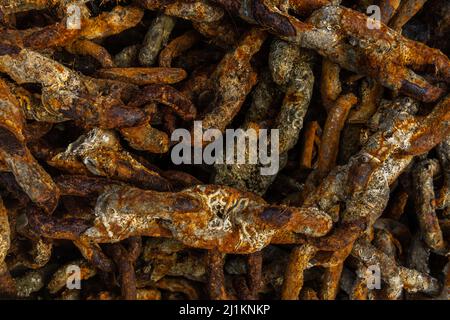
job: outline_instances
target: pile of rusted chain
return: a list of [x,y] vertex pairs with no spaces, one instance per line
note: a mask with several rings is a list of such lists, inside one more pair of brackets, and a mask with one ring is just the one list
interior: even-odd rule
[[[450,280],[450,63],[449,58],[450,2],[437,0],[381,0],[377,1],[297,0],[281,1],[271,0],[0,0],[0,297],[28,299],[400,299],[447,299]],[[194,120],[202,121],[203,129],[279,129],[280,171],[275,175],[260,175],[264,163],[175,165],[171,160],[171,134],[180,127],[192,132]],[[376,28],[367,13],[370,5],[379,6],[381,22]],[[69,286],[78,275],[81,287]]]

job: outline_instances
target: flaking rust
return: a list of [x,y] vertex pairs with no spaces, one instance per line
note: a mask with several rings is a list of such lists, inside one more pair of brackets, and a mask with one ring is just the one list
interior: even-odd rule
[[237,45],[236,49],[226,55],[220,62],[212,75],[212,81],[216,94],[213,110],[204,116],[202,120],[204,129],[215,128],[224,131],[239,111],[247,95],[256,82],[256,74],[251,65],[250,60],[253,55],[257,53],[267,36],[266,32],[257,28],[252,28],[241,40]]
[[[297,142],[312,95],[314,80],[314,76],[312,72],[312,56],[310,52],[298,48],[284,41],[275,40],[271,45],[271,50],[269,54],[269,67],[271,75],[264,75],[254,92],[252,104],[247,113],[247,117],[244,124],[244,129],[279,129],[279,145],[278,150],[283,168],[288,151],[294,147]],[[268,188],[275,178],[275,175],[262,176],[260,173],[261,163],[253,164],[216,165],[215,182],[262,194],[266,192]],[[280,93],[284,93],[279,113],[274,120],[268,119],[274,116],[270,114],[272,104],[276,103],[275,99]]]
[[23,132],[24,118],[17,101],[12,94],[4,81],[0,80],[1,109],[0,110],[1,121],[0,128],[1,141],[0,146],[0,155],[7,167],[14,175],[16,180],[29,197],[33,201],[50,213],[54,210],[57,204],[59,195],[59,190],[50,177],[33,157],[27,147]]
[[[0,0],[0,297],[21,299],[104,300],[214,299],[357,300],[442,299],[448,296],[450,217],[450,64],[448,56],[449,5],[441,0],[378,0],[382,20],[379,26],[368,16],[370,1],[308,0],[277,1],[257,0],[146,0],[124,1],[96,0]],[[245,159],[249,161],[251,152],[277,145],[278,172],[263,176],[264,160],[244,164],[216,163],[174,164],[172,133],[195,133],[194,121],[202,121],[202,128],[225,134],[227,129],[254,130],[260,143],[254,151],[245,146]],[[81,290],[67,285],[78,276]],[[268,131],[267,141],[257,135]]]
[[169,182],[157,173],[141,164],[127,152],[123,151],[117,136],[114,132],[100,129],[93,129],[84,136],[82,136],[76,141],[71,144],[65,152],[56,155],[49,163],[51,165],[71,173],[81,174],[85,174],[89,173],[95,175],[133,182],[140,185],[163,190],[169,189]]
[[[67,234],[69,238],[78,237],[97,243],[117,242],[132,236],[165,236],[169,234],[187,246],[208,249],[213,249],[226,253],[249,253],[260,250],[269,244],[273,235],[277,233],[295,232],[315,237],[319,237],[327,233],[331,226],[331,220],[327,215],[315,209],[290,208],[285,206],[270,206],[261,198],[253,194],[226,187],[207,185],[184,190],[177,193],[161,193],[133,188],[116,186],[109,188],[98,197],[95,209],[95,218],[93,226],[87,229],[81,234],[75,235],[70,230]],[[50,230],[52,225],[58,222],[47,219],[42,220],[34,212],[34,230],[39,233],[38,229]],[[63,233],[53,235],[58,238],[67,236]],[[52,232],[43,232],[52,238]]]
[[[423,77],[414,72],[422,70],[424,65],[433,65],[436,71],[431,77],[448,82],[449,78],[450,63],[447,57],[438,50],[430,48],[423,44],[403,37],[393,30],[382,24],[380,29],[367,29],[367,17],[362,13],[340,6],[331,5],[322,7],[313,12],[307,20],[303,22],[288,14],[286,8],[280,8],[274,3],[269,4],[260,0],[253,1],[249,8],[244,8],[244,4],[235,1],[221,0],[217,2],[249,22],[262,25],[284,39],[314,50],[346,69],[376,78],[384,86],[393,90],[399,90],[408,95],[427,102],[434,101],[443,95],[444,91],[440,88],[431,84]],[[353,38],[349,44],[344,41],[347,37]],[[372,49],[375,42],[377,50]]]

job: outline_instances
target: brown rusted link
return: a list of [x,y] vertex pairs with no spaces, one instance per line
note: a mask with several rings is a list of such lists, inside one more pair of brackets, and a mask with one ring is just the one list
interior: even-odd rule
[[438,219],[436,214],[434,201],[435,197],[434,189],[433,178],[439,171],[439,163],[433,159],[429,159],[419,163],[415,169],[413,175],[414,183],[415,205],[417,216],[425,243],[431,248],[438,251],[443,249],[445,245],[441,229],[440,228]]
[[163,84],[173,84],[181,81],[186,78],[187,74],[183,69],[166,67],[155,67],[153,68],[111,68],[98,70],[96,75],[101,78],[116,80],[132,83],[136,85]]
[[298,300],[300,292],[303,286],[303,275],[304,271],[307,267],[309,260],[314,256],[317,251],[315,247],[309,244],[303,244],[303,245],[294,247],[290,254],[289,261],[285,272],[281,294],[281,299],[286,300]]
[[68,196],[75,196],[84,197],[99,194],[103,192],[107,186],[115,184],[121,184],[121,182],[111,180],[106,178],[98,177],[92,177],[81,175],[62,175],[55,178],[54,180],[60,189],[61,195]]
[[[258,251],[269,244],[275,233],[296,232],[306,234],[313,237],[319,237],[327,233],[331,227],[331,221],[329,217],[316,210],[279,206],[268,205],[259,197],[250,193],[240,192],[232,188],[209,185],[207,186],[198,186],[175,193],[162,193],[126,187],[113,186],[98,198],[95,211],[96,217],[92,227],[85,231],[80,237],[92,243],[107,243],[119,241],[134,236],[145,236],[164,237],[171,236],[189,246],[198,248],[211,249],[226,253],[250,253]],[[66,236],[72,239],[79,235],[69,230]],[[192,228],[202,230],[199,234],[192,234]],[[191,223],[185,224],[187,215],[191,217]],[[46,220],[49,228],[54,228],[50,220]],[[217,215],[225,213],[225,221]],[[122,217],[118,220],[115,218],[117,213]],[[223,206],[215,207],[219,203],[223,203]],[[239,220],[234,220],[239,216]]]
[[[290,150],[296,145],[300,131],[303,126],[303,121],[310,103],[312,96],[314,77],[312,70],[311,55],[305,50],[299,50],[297,49],[295,53],[296,58],[293,62],[294,64],[290,72],[285,77],[282,75],[275,76],[276,71],[272,70],[272,75],[274,79],[280,80],[287,85],[280,111],[275,121],[274,127],[279,130],[279,153],[282,154]],[[275,56],[281,60],[288,58],[290,49],[285,50],[280,49]],[[280,70],[283,66],[276,67],[277,63],[272,61],[271,65],[276,69]],[[285,56],[286,52],[288,57]]]
[[[2,45],[2,49],[6,50],[10,47],[11,41],[20,47],[26,47],[38,49],[48,48],[58,46],[63,46],[73,41],[79,37],[81,33],[82,25],[72,28],[68,17],[64,18],[69,12],[71,5],[75,5],[77,10],[80,23],[86,21],[89,17],[89,11],[85,4],[86,0],[77,0],[76,3],[74,1],[70,3],[66,1],[60,4],[59,17],[62,21],[42,27],[26,29],[24,30],[8,29],[4,28],[0,32],[2,35],[1,39]],[[6,11],[15,10],[21,11],[20,7],[27,7],[26,3],[19,1],[16,8],[15,6],[7,5]],[[9,17],[14,19],[14,15],[6,16],[7,21]],[[0,12],[6,8],[4,7],[0,7]],[[34,2],[33,0],[29,4]]]
[[83,21],[81,25],[82,27],[80,36],[87,39],[91,39],[104,38],[121,32],[137,25],[141,20],[144,14],[142,9],[132,6],[123,7],[121,6],[115,6],[111,12],[104,12],[94,18]]
[[201,67],[193,71],[189,78],[183,83],[179,91],[190,100],[193,101],[198,98],[198,96],[205,92],[212,90],[212,84],[210,79],[212,74],[214,70],[214,66],[209,66],[205,67]]
[[126,240],[127,244],[128,244],[127,248],[130,259],[134,264],[142,253],[142,238],[140,237],[133,237]]
[[195,177],[185,172],[172,170],[168,170],[161,173],[161,175],[170,181],[173,185],[178,186],[182,188],[185,188],[204,184],[204,183]]
[[262,250],[251,254],[247,256],[247,264],[248,272],[246,282],[248,284],[249,294],[249,300],[259,300],[259,292],[261,288],[262,284],[263,261],[263,257]]
[[154,153],[166,153],[169,149],[170,144],[168,135],[164,132],[157,129],[152,126],[150,122],[156,112],[157,108],[156,104],[149,104],[145,106],[144,110],[147,115],[150,119],[143,124],[135,127],[127,128],[121,128],[120,131],[122,136],[128,143],[131,147],[137,150],[147,151]]
[[322,284],[319,295],[322,300],[335,300],[339,289],[339,285],[341,278],[342,271],[344,266],[344,262],[351,252],[354,243],[350,243],[349,245],[342,249],[334,253],[334,258],[339,261],[332,266],[331,266],[326,269],[322,280]]
[[218,21],[222,18],[224,14],[223,10],[219,7],[210,5],[208,2],[199,0],[201,1],[177,1],[166,6],[164,10],[165,14],[178,17],[185,19],[190,20],[197,22],[211,22]]
[[356,272],[357,274],[356,278],[351,288],[351,291],[349,295],[350,300],[368,300],[369,289],[367,283],[367,267],[365,267],[362,262],[358,263],[358,267]]
[[366,223],[361,219],[350,222],[344,222],[335,228],[325,236],[315,238],[287,232],[280,233],[275,235],[272,240],[272,244],[309,244],[313,246],[318,250],[323,251],[333,251],[333,252],[341,250],[348,246],[361,236],[366,228]]
[[130,146],[137,150],[141,150],[150,152],[155,153],[166,153],[169,149],[170,144],[168,135],[164,132],[152,127],[148,122],[139,126],[128,128],[121,128],[120,131],[124,139],[128,142]]
[[209,22],[193,22],[193,26],[198,33],[207,38],[213,44],[222,48],[226,48],[227,49],[235,45],[239,38],[241,30],[229,19],[224,18],[219,21]]
[[10,298],[16,296],[16,291],[15,284],[10,274],[5,261],[6,256],[10,248],[11,236],[10,227],[7,210],[4,205],[2,200],[0,197],[0,297],[4,298],[8,297]]
[[107,273],[112,272],[116,269],[113,261],[107,256],[103,252],[98,244],[92,243],[83,239],[77,239],[72,242],[78,249],[84,258],[91,264],[96,268]]
[[166,46],[159,54],[159,65],[162,67],[170,68],[172,63],[173,59],[179,56],[196,44],[200,39],[199,34],[194,31],[189,31],[174,39],[169,43]]
[[393,259],[397,259],[398,255],[397,252],[401,253],[402,248],[398,241],[396,240],[390,232],[384,229],[379,229],[374,231],[374,236],[373,243],[376,248],[382,251],[389,256],[395,258]]
[[127,250],[120,244],[112,244],[107,247],[107,252],[112,258],[116,264],[119,273],[121,293],[122,299],[127,300],[137,300],[136,283],[136,279],[135,272],[132,260]]
[[[351,111],[349,116],[348,123],[366,123],[369,119],[375,112],[378,106],[378,102],[383,94],[383,86],[371,78],[367,78],[363,80],[360,91],[361,91],[361,96],[360,103],[357,109]],[[386,26],[390,20],[395,13],[399,5],[401,0],[381,0],[379,4],[381,13],[381,23],[382,21]]]
[[449,136],[450,132],[450,95],[447,95],[434,107],[432,112],[425,117],[421,117],[416,120],[420,124],[412,137],[412,140],[409,147],[403,152],[406,155],[419,155],[427,152],[436,146]]
[[24,47],[36,50],[47,48],[50,48],[64,46],[76,40],[80,36],[81,30],[67,28],[66,21],[62,21],[62,22],[35,30],[27,30],[24,32],[17,32],[18,43],[20,43]]
[[73,174],[91,174],[106,177],[136,184],[148,188],[154,188],[158,190],[169,190],[170,186],[169,182],[157,173],[137,161],[133,156],[123,149],[117,136],[113,131],[98,129],[93,129],[68,146],[67,150],[58,154],[47,162],[52,166]]
[[381,13],[381,22],[382,22],[387,25],[391,19],[396,13],[400,5],[401,1],[402,0],[381,0],[379,4],[380,9]]
[[101,64],[103,68],[113,68],[114,64],[113,60],[111,56],[105,48],[94,42],[89,40],[84,40],[80,39],[73,42],[65,47],[70,53],[82,55],[87,55],[91,56],[97,60]]
[[437,150],[438,155],[440,163],[444,178],[444,182],[440,190],[439,195],[437,200],[436,198],[436,207],[440,209],[445,209],[450,207],[450,138],[448,137],[438,145]]
[[153,84],[145,87],[138,96],[134,98],[132,102],[128,105],[135,107],[143,105],[149,102],[157,102],[165,105],[169,107],[175,111],[182,119],[187,120],[191,120],[195,119],[196,115],[196,109],[192,102],[188,99],[181,93],[169,85]]
[[225,300],[229,299],[225,286],[224,263],[224,254],[221,253],[214,250],[208,250],[207,256],[208,266],[208,280],[207,284],[208,288],[208,292],[210,299],[215,300]]
[[321,145],[319,146],[317,166],[316,170],[311,173],[307,180],[305,188],[303,191],[306,194],[312,190],[330,171],[335,166],[338,154],[340,139],[340,134],[345,124],[345,122],[352,106],[357,103],[357,99],[352,93],[340,96],[329,111],[321,139]]
[[[49,261],[51,257],[52,253],[53,245],[51,240],[43,238],[34,237],[34,239],[28,239],[31,243],[31,249],[22,251],[18,253],[17,257],[20,262],[19,263],[25,267],[31,269],[39,269],[45,266]],[[29,235],[22,232],[18,232],[28,237],[30,237]]]
[[8,168],[14,175],[17,182],[33,202],[37,204],[49,213],[53,212],[57,204],[59,197],[59,190],[50,177],[33,157],[27,147],[23,132],[25,123],[17,101],[11,93],[6,82],[0,79],[0,158],[4,161]]
[[401,31],[402,27],[413,17],[419,12],[427,1],[428,0],[403,0],[400,5],[395,15],[389,23],[389,25],[393,30]]
[[372,79],[368,78],[363,80],[360,91],[361,91],[361,95],[360,102],[357,106],[357,108],[352,110],[348,118],[348,123],[366,123],[373,115],[376,111],[378,107],[381,97],[383,93],[383,87]]
[[[19,54],[12,56],[0,56],[0,70],[6,73],[19,84],[26,83],[39,83],[43,86],[41,99],[44,107],[48,113],[58,114],[60,121],[72,119],[81,120],[87,125],[97,125],[107,128],[136,125],[143,121],[145,115],[141,110],[125,106],[120,96],[125,86],[116,85],[111,87],[111,83],[98,81],[82,76],[54,61],[36,52],[23,49]],[[112,90],[109,96],[104,95],[108,84],[108,90]],[[40,72],[45,67],[46,73]]]
[[52,47],[69,45],[78,38],[82,38],[90,40],[94,39],[107,37],[116,34],[133,27],[140,22],[143,16],[143,10],[130,6],[127,7],[115,6],[111,12],[104,12],[94,18],[88,18],[89,13],[85,7],[81,8],[80,28],[67,28],[67,18],[60,23],[36,30],[27,30],[18,34],[23,40],[23,46],[29,48],[36,49],[40,49]]
[[41,100],[41,96],[37,94],[33,94],[21,87],[11,84],[10,83],[11,92],[15,97],[19,104],[27,120],[33,120],[41,122],[54,123],[58,123],[67,120],[63,115],[54,112],[44,106]]
[[114,63],[115,66],[121,68],[126,68],[131,67],[138,64],[138,55],[140,47],[140,45],[133,45],[126,47],[121,51],[115,55],[113,59]]
[[300,160],[300,168],[313,169],[313,160],[315,148],[315,144],[318,133],[320,131],[320,127],[317,121],[311,121],[306,124],[304,129],[302,149]]
[[[420,100],[429,102],[437,100],[445,91],[432,85],[412,70],[420,71],[427,64],[433,65],[436,69],[436,77],[449,82],[450,60],[438,50],[427,47],[421,43],[412,41],[399,35],[394,31],[382,24],[380,29],[372,29],[366,28],[367,18],[364,14],[342,7],[330,6],[318,9],[307,21],[320,29],[327,28],[335,31],[326,32],[331,36],[332,34],[338,37],[349,36],[357,37],[356,47],[346,45],[337,40],[336,46],[327,48],[315,41],[318,30],[314,29],[298,34],[297,41],[302,41],[302,45],[316,50],[341,66],[349,70],[368,75],[375,79],[388,88],[395,90],[400,90],[404,93]],[[397,49],[373,52],[361,46],[366,41],[378,41],[383,41],[385,47],[393,49],[397,44]],[[411,66],[412,71],[405,66]],[[352,58],[355,54],[358,58]]]
[[321,139],[321,144],[319,148],[317,170],[320,178],[324,177],[334,166],[338,155],[340,134],[345,124],[345,122],[352,106],[356,104],[357,99],[352,93],[339,97],[329,111],[329,113],[326,121]]
[[[445,104],[441,103],[437,105],[429,115],[424,118],[420,117],[406,116],[407,112],[413,112],[417,106],[410,102],[404,101],[400,104],[398,103],[392,105],[389,111],[392,122],[370,138],[365,148],[360,151],[359,155],[353,156],[346,168],[342,167],[336,172],[332,172],[322,183],[317,190],[308,197],[304,204],[310,206],[315,202],[320,203],[320,209],[327,211],[336,205],[336,201],[329,201],[330,197],[345,199],[347,191],[354,194],[346,202],[346,211],[344,215],[344,220],[365,216],[371,224],[375,222],[385,208],[389,192],[389,186],[407,166],[412,161],[412,156],[408,155],[397,157],[413,145],[418,134],[431,124],[440,132],[446,127],[445,122],[434,123],[437,118],[442,119],[442,113],[448,112]],[[362,206],[360,201],[366,201],[362,194],[355,193],[356,190],[364,190],[363,195],[367,192],[371,193],[373,197],[376,193],[381,202],[372,201],[367,203],[367,207]],[[427,144],[420,152],[426,152],[435,145]],[[349,183],[346,187],[339,184],[343,183]],[[342,194],[342,187],[348,190]],[[351,177],[347,182],[345,177]],[[406,136],[404,132],[410,132]]]
[[138,59],[141,65],[145,66],[149,66],[153,65],[156,61],[158,55],[163,46],[165,46],[172,31],[175,25],[175,20],[174,18],[164,14],[159,14],[154,20],[148,30],[143,42],[142,46],[139,50]]
[[342,88],[339,76],[340,76],[340,66],[326,58],[323,58],[322,66],[321,79],[321,85],[320,87],[322,102],[327,111],[330,110],[342,92]]
[[27,11],[32,10],[41,10],[47,8],[56,4],[59,0],[18,0],[13,2],[8,0],[2,0],[0,3],[0,10],[5,14],[9,14]]
[[141,5],[146,8],[152,10],[162,10],[166,15],[194,21],[195,22],[212,22],[220,20],[224,14],[223,10],[217,6],[213,6],[206,1],[198,0],[190,1],[176,0],[172,1],[162,0],[140,0]]
[[410,231],[407,226],[395,220],[390,219],[386,218],[379,218],[374,224],[374,229],[376,230],[380,229],[381,230],[385,230],[395,238],[395,241],[397,241],[401,244],[397,244],[398,248],[408,248],[410,245],[412,236]]
[[80,6],[89,1],[90,0],[76,0],[72,1],[62,0],[17,0],[13,1],[7,0],[0,0],[0,10],[5,14],[12,14],[17,13],[34,10],[41,10],[52,7],[57,6],[59,10],[66,9],[67,6],[71,4],[76,4]]
[[0,199],[0,264],[3,264],[10,246],[10,228],[7,210],[6,209],[1,198]]
[[[383,24],[379,29],[374,29],[367,28],[367,15],[341,6],[326,6],[316,10],[308,19],[306,24],[281,11],[272,4],[268,4],[261,0],[255,0],[248,7],[236,1],[221,0],[217,2],[224,6],[233,13],[239,15],[247,21],[265,26],[278,36],[307,48],[313,49],[345,69],[366,75],[376,79],[384,86],[394,90],[399,90],[405,94],[426,102],[435,101],[444,94],[444,90],[427,82],[423,77],[413,71],[423,71],[425,66],[432,65],[436,71],[430,76],[447,82],[450,81],[450,62],[446,56],[438,50],[430,48],[423,44],[405,38]],[[383,50],[373,50],[366,43],[376,41],[383,44]],[[344,41],[348,36],[354,39],[353,44],[348,44]]]
[[342,269],[344,264],[342,263],[335,266],[332,266],[326,269],[323,277],[323,281],[321,289],[320,296],[321,300],[335,300],[339,289],[339,282],[341,278]]
[[[382,271],[381,274],[382,279],[398,287],[394,282],[396,282],[400,284],[399,290],[404,289],[408,292],[423,292],[431,295],[436,294],[439,290],[439,282],[434,278],[430,276],[413,269],[409,269],[398,265],[394,260],[372,246],[363,242],[365,241],[357,240],[352,251],[352,255],[361,261],[367,266],[378,265]],[[395,294],[399,294],[402,292],[398,292]]]
[[340,1],[332,0],[289,0],[288,2],[289,10],[293,10],[292,11],[302,15],[306,16],[313,12],[315,10],[327,5],[333,4],[340,3]]
[[30,209],[27,213],[27,225],[36,233],[41,236],[53,239],[58,239],[77,240],[83,232],[90,227],[89,221],[77,218],[61,218],[51,217],[44,215],[35,209]]
[[285,36],[295,36],[299,30],[307,29],[311,28],[308,25],[288,15],[286,12],[288,8],[283,8],[283,11],[277,7],[280,3],[264,1],[262,0],[256,0],[248,2],[243,2],[236,0],[214,0],[213,2],[217,3],[223,6],[227,11],[240,17],[246,21],[254,24],[258,24],[268,29],[275,34]]
[[250,63],[251,58],[260,48],[267,36],[266,32],[257,28],[252,28],[241,40],[238,44],[235,50],[227,54],[221,61],[214,72],[212,76],[215,91],[217,95],[215,98],[214,106],[211,112],[204,116],[202,125],[204,129],[214,128],[223,131],[236,115],[240,109],[247,95],[256,82],[256,75]]

